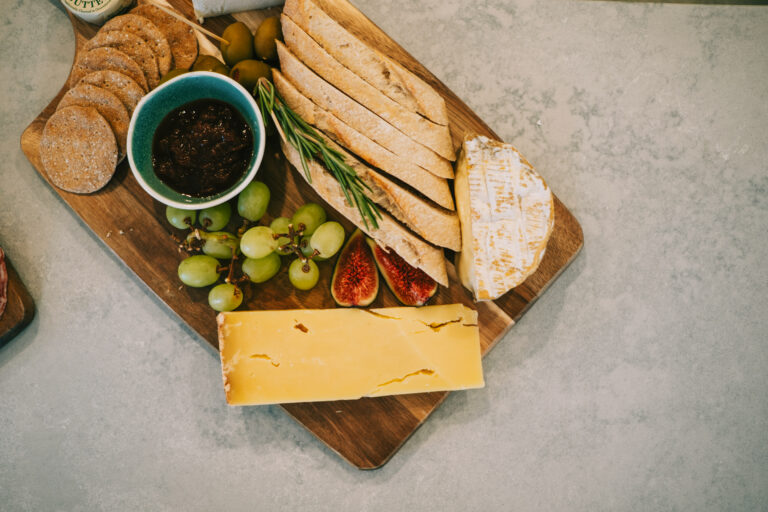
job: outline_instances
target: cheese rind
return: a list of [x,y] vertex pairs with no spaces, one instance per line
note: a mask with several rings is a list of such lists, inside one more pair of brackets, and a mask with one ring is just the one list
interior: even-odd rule
[[457,272],[464,286],[474,293],[476,300],[491,300],[499,297],[522,282],[537,269],[543,257],[554,223],[554,205],[551,191],[543,179],[513,146],[478,135],[470,135],[465,137],[457,165],[455,182],[456,206],[462,226],[462,249],[458,257]]
[[344,400],[386,395],[479,388],[484,386],[476,311],[459,304],[406,308],[251,311],[221,313],[217,316],[223,378],[227,401],[231,405],[255,405],[298,402]]

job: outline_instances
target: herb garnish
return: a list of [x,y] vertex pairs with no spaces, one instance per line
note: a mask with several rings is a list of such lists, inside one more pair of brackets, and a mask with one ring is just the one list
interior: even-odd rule
[[312,181],[306,160],[319,160],[338,182],[348,203],[357,207],[366,226],[378,229],[377,219],[381,218],[381,214],[377,206],[364,192],[371,189],[362,182],[353,168],[345,162],[343,155],[326,143],[316,130],[291,109],[286,104],[274,88],[273,84],[265,78],[260,78],[257,85],[258,101],[265,125],[272,119],[284,140],[293,146],[299,153],[304,173],[308,182]]

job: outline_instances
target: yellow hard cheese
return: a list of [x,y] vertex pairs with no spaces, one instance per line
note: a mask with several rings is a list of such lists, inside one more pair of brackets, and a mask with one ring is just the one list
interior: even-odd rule
[[479,388],[484,386],[476,311],[459,304],[414,308],[295,310],[225,312],[217,316],[224,386],[228,403],[232,405],[248,405],[353,399],[396,394]]

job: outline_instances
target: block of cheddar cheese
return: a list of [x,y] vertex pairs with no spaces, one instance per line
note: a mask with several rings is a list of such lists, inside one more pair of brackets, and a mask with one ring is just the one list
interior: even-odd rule
[[399,394],[479,388],[484,386],[476,311],[459,304],[411,308],[296,310],[224,312],[217,317],[224,386],[229,405],[255,405],[298,402],[343,400]]

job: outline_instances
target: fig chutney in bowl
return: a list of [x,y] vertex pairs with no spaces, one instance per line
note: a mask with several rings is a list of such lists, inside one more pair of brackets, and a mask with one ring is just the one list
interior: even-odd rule
[[127,153],[132,172],[139,183],[152,197],[167,205],[185,209],[202,209],[220,204],[235,196],[252,181],[262,160],[265,142],[264,126],[258,106],[249,92],[232,79],[220,74],[208,72],[192,72],[180,75],[157,88],[143,98],[136,107],[129,128]]

